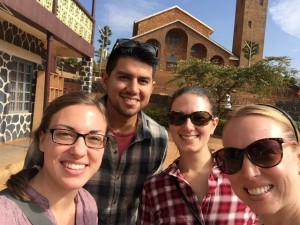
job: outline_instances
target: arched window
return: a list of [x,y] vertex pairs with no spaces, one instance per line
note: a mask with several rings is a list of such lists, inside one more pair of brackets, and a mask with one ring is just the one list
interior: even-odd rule
[[263,6],[264,4],[264,0],[260,0],[260,5]]
[[170,31],[167,35],[167,43],[171,45],[176,45],[180,44],[181,40],[180,35],[179,36],[178,32],[174,31]]
[[210,61],[215,64],[220,65],[224,65],[224,60],[221,56],[217,55],[216,55],[212,57]]
[[248,21],[248,27],[251,28],[252,28],[252,21]]
[[207,54],[207,50],[205,46],[201,44],[196,44],[192,46],[190,55],[195,58],[202,59],[202,58],[206,58]]

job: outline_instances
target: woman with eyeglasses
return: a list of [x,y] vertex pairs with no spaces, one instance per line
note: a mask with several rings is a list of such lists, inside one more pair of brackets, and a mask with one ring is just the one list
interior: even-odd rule
[[300,158],[299,135],[297,126],[288,114],[282,110],[271,105],[248,105],[239,109],[228,122],[223,131],[223,143],[224,147],[213,154],[216,161],[220,169],[223,173],[228,174],[230,181],[235,192],[254,212],[258,214],[264,225],[300,224],[300,196],[299,192],[300,182]]
[[106,135],[107,127],[107,123],[106,118],[98,102],[98,97],[93,95],[81,93],[75,93],[61,96],[52,101],[45,111],[40,125],[34,134],[33,142],[30,147],[37,160],[35,168],[29,169],[23,169],[18,173],[11,176],[7,182],[7,188],[0,194],[0,224],[7,224],[11,225],[18,224],[26,225],[33,224],[55,224],[60,225],[64,224],[72,225],[76,224],[85,225],[94,225],[98,224],[96,203],[93,197],[82,187],[95,173],[101,164],[104,148],[108,140]]
[[161,173],[153,176],[145,182],[141,199],[138,218],[138,224],[148,225],[151,224],[177,225],[224,224],[228,225],[257,224],[258,222],[255,214],[242,202],[237,197],[232,190],[227,176],[221,173],[219,169],[215,166],[208,144],[210,137],[214,132],[219,120],[217,116],[216,104],[210,92],[198,86],[187,86],[176,91],[171,98],[168,115],[170,132],[181,156],[173,162],[168,168]]

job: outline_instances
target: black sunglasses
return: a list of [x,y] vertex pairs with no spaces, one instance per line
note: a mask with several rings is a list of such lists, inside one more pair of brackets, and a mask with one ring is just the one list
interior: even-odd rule
[[113,50],[119,48],[123,49],[127,51],[131,51],[134,48],[140,48],[145,50],[149,52],[155,56],[157,57],[158,55],[158,48],[155,46],[151,44],[147,43],[145,43],[129,39],[117,39],[117,40],[113,48]]
[[242,149],[231,147],[227,147],[216,151],[212,155],[215,160],[217,165],[221,171],[226,174],[233,174],[237,172],[241,169],[243,164],[244,153],[252,163],[257,166],[263,168],[269,168],[273,167],[277,165],[281,162],[283,155],[282,145],[285,141],[281,138],[265,138],[256,141],[247,146],[246,148]]
[[190,118],[192,123],[196,126],[204,126],[208,124],[214,117],[208,112],[204,111],[196,111],[190,114],[186,114],[182,112],[178,112],[172,111],[167,114],[169,124],[177,126],[180,126],[184,124],[188,118]]

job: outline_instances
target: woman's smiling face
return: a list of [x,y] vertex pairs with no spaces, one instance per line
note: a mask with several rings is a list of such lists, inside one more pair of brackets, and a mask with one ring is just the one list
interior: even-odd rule
[[[216,127],[218,120],[209,121],[207,125],[201,126],[197,126],[193,124],[189,117],[182,126],[169,125],[171,134],[174,141],[181,154],[183,154],[186,152],[197,152],[208,148],[208,142],[211,135],[214,131]],[[195,94],[189,93],[185,93],[175,98],[169,111],[182,112],[188,114],[198,111],[204,111],[208,112],[212,115],[210,103],[206,97]]]
[[268,117],[256,115],[246,115],[234,118],[228,123],[223,132],[222,137],[224,147],[244,148],[255,141],[265,138],[282,138],[288,142],[282,144],[283,150],[283,156],[282,160],[277,166],[270,168],[261,168],[251,163],[248,158],[244,155],[243,164],[242,168],[237,172],[229,176],[233,188],[235,192],[252,210],[261,215],[272,215],[278,212],[288,210],[298,199],[298,190],[300,183],[299,170],[299,154],[297,152],[299,148],[296,143],[292,144],[288,140],[280,123]]
[[[104,151],[104,149],[95,149],[87,147],[83,137],[79,137],[73,145],[62,145],[52,142],[52,134],[49,132],[43,132],[40,137],[40,149],[44,154],[44,164],[41,173],[45,181],[47,181],[50,185],[70,190],[81,188],[92,176],[98,169],[101,163]],[[63,108],[52,116],[49,126],[50,129],[67,129],[78,133],[85,134],[92,132],[95,134],[106,134],[107,124],[105,117],[96,106],[86,105],[74,105]]]

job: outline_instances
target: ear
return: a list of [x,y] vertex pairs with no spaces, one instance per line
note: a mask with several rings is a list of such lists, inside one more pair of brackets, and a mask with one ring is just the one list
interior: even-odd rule
[[46,151],[43,149],[45,149],[46,141],[46,133],[44,132],[40,132],[39,137],[39,150],[42,152]]
[[214,117],[213,121],[212,122],[211,131],[210,133],[212,136],[219,122],[219,118],[218,117]]
[[101,83],[104,89],[107,90],[108,76],[106,72],[102,72],[104,73],[101,73]]
[[295,154],[296,152],[296,156],[298,171],[299,176],[300,174],[300,144],[298,143],[296,147],[296,150]]
[[156,85],[156,81],[152,81],[152,86],[153,84],[152,89],[152,93]]

